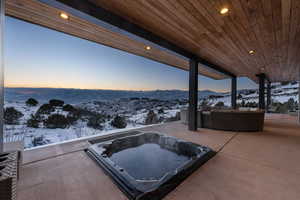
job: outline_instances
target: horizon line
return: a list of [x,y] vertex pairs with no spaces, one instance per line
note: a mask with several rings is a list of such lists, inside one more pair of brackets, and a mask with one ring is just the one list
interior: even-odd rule
[[[14,89],[14,88],[31,89],[65,89],[82,90],[103,90],[120,91],[126,91],[130,92],[131,91],[135,91],[139,92],[141,91],[145,92],[158,91],[184,91],[188,92],[190,90],[186,89],[161,89],[143,90],[137,90],[119,89],[111,89],[91,88],[70,88],[52,87],[20,87],[4,86],[4,88],[10,88]],[[202,90],[197,90],[200,91],[209,91],[226,93],[231,91],[220,91],[209,89],[204,89]]]

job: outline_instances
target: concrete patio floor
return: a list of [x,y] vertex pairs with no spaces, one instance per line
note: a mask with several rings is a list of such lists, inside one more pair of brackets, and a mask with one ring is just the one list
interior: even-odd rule
[[[285,115],[277,115],[273,114],[266,116],[264,132],[251,133],[243,132],[227,132],[205,129],[200,129],[196,132],[187,131],[187,127],[180,122],[176,122],[140,129],[146,131],[157,131],[200,144],[213,148],[218,154],[201,167],[174,190],[165,197],[166,200],[190,200],[199,199],[214,200],[218,199],[233,200],[249,199],[274,200],[285,199],[296,200],[300,199],[300,127],[296,118]],[[56,145],[24,152],[24,162],[19,183],[18,200],[80,200],[123,200],[127,199],[123,194],[103,172],[101,168],[84,153],[83,149],[88,146],[87,140]]]

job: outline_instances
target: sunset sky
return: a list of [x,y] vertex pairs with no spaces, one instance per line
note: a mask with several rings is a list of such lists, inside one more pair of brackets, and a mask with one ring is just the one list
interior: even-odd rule
[[[6,17],[5,44],[5,87],[40,87],[63,88],[98,89],[136,90],[177,89],[188,90],[188,72],[181,70],[144,58],[78,38],[25,22],[10,17]],[[230,90],[230,80],[225,80],[217,81],[206,77],[200,76],[199,81],[199,90],[208,89],[218,91],[226,91]],[[255,83],[245,78],[238,78],[238,88],[253,88],[257,87]]]

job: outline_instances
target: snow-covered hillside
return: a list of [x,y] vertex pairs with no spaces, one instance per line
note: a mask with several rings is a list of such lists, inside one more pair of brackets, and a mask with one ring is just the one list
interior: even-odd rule
[[[283,84],[279,83],[272,84],[271,94],[272,102],[277,102],[284,103],[288,101],[291,97],[296,103],[298,100],[298,88],[299,84],[296,82],[292,83]],[[238,103],[242,103],[243,100],[245,103],[252,102],[258,103],[258,98],[259,94],[258,93],[258,89],[242,89],[244,90],[239,90],[237,94],[238,96]],[[219,102],[224,102],[225,106],[230,106],[231,102],[231,98],[230,93],[226,93],[224,94],[220,94],[220,97],[209,97],[208,100],[211,104],[212,105],[214,105]]]
[[[77,112],[81,112],[74,123],[67,124],[66,127],[58,128],[49,128],[46,123],[50,116],[57,114],[66,117],[66,119],[75,112],[64,111],[63,106],[55,106],[53,110],[46,114],[39,114],[39,118],[41,118],[37,123],[37,127],[33,127],[27,122],[34,117],[32,116],[37,116],[41,109],[42,105],[32,106],[27,105],[25,102],[5,102],[5,108],[13,108],[23,115],[17,120],[17,123],[9,124],[5,124],[4,129],[5,137],[8,141],[12,137],[24,137],[24,143],[26,148],[64,141],[93,135],[101,135],[109,133],[111,131],[119,128],[112,126],[113,119],[117,116],[122,116],[126,122],[126,126],[123,129],[142,127],[146,125],[157,123],[162,123],[170,121],[178,120],[180,109],[183,105],[186,105],[186,101],[174,100],[167,101],[154,99],[140,98],[132,98],[130,99],[122,99],[110,101],[98,101],[76,104],[71,104]],[[100,116],[101,120],[96,128],[88,124],[93,117]],[[150,110],[153,114],[152,118],[148,115]]]
[[[10,88],[5,90],[5,106],[8,116],[5,120],[4,133],[6,141],[12,138],[24,138],[25,148],[37,146],[89,136],[106,134],[117,129],[125,129],[146,126],[144,125],[163,123],[171,121],[179,120],[179,115],[180,109],[188,105],[187,97],[188,95],[187,91],[173,90],[163,91],[159,90],[155,91],[129,91],[89,90],[61,89],[33,88]],[[199,92],[199,106],[222,107],[231,106],[231,98],[230,93],[219,93],[207,90]],[[272,102],[286,103],[291,97],[296,103],[298,100],[298,83],[281,84],[272,84]],[[238,104],[243,105],[255,105],[258,101],[258,89],[244,89],[238,91]],[[49,99],[60,99],[64,101],[63,105],[55,106],[50,106]],[[38,105],[34,106],[25,103],[28,98],[34,98],[39,101]],[[276,109],[280,112],[283,109]]]

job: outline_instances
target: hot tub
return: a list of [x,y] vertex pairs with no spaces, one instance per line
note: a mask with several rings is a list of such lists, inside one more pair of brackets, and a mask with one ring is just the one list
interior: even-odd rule
[[92,145],[86,150],[87,154],[95,160],[114,181],[123,192],[127,195],[129,199],[138,200],[156,200],[160,199],[172,190],[194,171],[212,157],[216,154],[210,148],[161,134],[148,132],[150,133],[142,133],[124,137],[120,137],[112,140],[100,142]]

